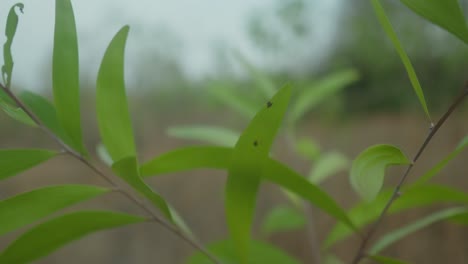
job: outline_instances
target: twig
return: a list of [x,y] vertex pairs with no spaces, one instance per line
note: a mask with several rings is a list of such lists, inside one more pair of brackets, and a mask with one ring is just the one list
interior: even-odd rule
[[155,213],[139,199],[130,193],[121,188],[119,184],[100,170],[80,154],[69,146],[49,129],[42,122],[9,88],[0,83],[0,87],[15,103],[22,110],[33,120],[35,124],[54,140],[63,150],[63,154],[68,154],[78,160],[89,168],[103,179],[115,189],[143,210],[150,215],[150,220],[158,223],[179,237],[187,243],[208,257],[213,263],[220,264],[220,261],[199,243],[183,234],[180,229],[170,224],[161,218]]
[[367,245],[370,240],[375,233],[378,228],[381,224],[389,209],[393,203],[400,195],[400,190],[407,178],[410,172],[421,155],[434,136],[449,117],[454,111],[463,101],[468,94],[468,82],[464,85],[464,89],[460,95],[454,101],[449,108],[436,124],[435,126],[431,127],[430,131],[423,143],[420,147],[407,169],[400,179],[391,197],[385,206],[375,223],[371,227],[364,237],[361,243],[357,253],[352,262],[352,264],[357,264],[360,260],[366,256],[365,251]]

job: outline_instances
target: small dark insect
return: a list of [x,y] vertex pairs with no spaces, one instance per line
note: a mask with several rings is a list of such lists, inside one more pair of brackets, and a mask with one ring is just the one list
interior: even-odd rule
[[253,143],[253,144],[255,147],[258,146],[258,141],[256,139]]
[[272,106],[272,102],[268,101],[267,104],[267,108],[270,108]]

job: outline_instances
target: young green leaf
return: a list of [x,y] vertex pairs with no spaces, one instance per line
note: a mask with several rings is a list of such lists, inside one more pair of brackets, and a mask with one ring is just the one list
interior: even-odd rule
[[6,114],[10,116],[12,118],[20,122],[29,126],[35,127],[37,126],[35,122],[20,108],[12,105],[8,103],[5,101],[0,101],[0,106]]
[[398,38],[379,0],[371,0],[373,6],[379,20],[388,37],[389,37],[393,44],[406,70],[411,83],[415,92],[426,115],[429,120],[431,120],[430,114],[427,106],[423,91],[420,84],[415,71],[408,56],[405,51]]
[[399,0],[416,13],[435,24],[443,28],[456,36],[467,44],[468,44],[468,30],[463,13],[458,0],[446,0],[442,1],[438,0]]
[[315,141],[309,138],[304,137],[297,140],[295,140],[295,151],[301,156],[306,159],[310,161],[314,161],[318,158],[320,157],[320,152],[321,152],[319,144]]
[[70,140],[72,148],[83,154],[86,152],[83,143],[81,126],[80,103],[79,78],[79,60],[77,34],[74,15],[72,5],[70,0],[56,0],[55,13],[55,22],[52,72],[54,100],[57,111],[57,116],[60,123]]
[[400,240],[415,232],[427,227],[435,223],[455,217],[458,215],[463,215],[468,213],[468,207],[460,207],[454,208],[446,209],[439,211],[428,216],[418,220],[410,224],[398,229],[394,230],[380,238],[373,246],[370,250],[370,254],[377,254],[387,247]]
[[124,53],[127,36],[129,31],[129,27],[125,26],[118,32],[112,40],[106,51],[99,70],[97,81],[97,92],[96,97],[98,126],[104,144],[113,160],[118,161],[127,157],[136,156],[132,127],[125,93],[124,74]]
[[0,263],[28,263],[36,260],[49,254],[68,243],[95,232],[131,224],[145,221],[145,218],[127,214],[113,212],[97,211],[82,211],[68,214],[58,217],[43,223],[29,230],[8,246],[0,255]]
[[235,91],[236,87],[231,87],[230,84],[220,83],[212,83],[207,90],[208,94],[212,97],[224,104],[228,106],[233,110],[247,118],[250,119],[254,116],[258,109],[258,105],[253,102],[247,97],[242,95]]
[[342,154],[338,152],[331,152],[323,154],[316,162],[315,165],[311,171],[310,170],[309,179],[310,181],[316,184],[320,183],[329,177],[335,174],[348,168],[350,163],[346,157]]
[[10,10],[8,15],[5,32],[6,37],[6,41],[3,47],[4,60],[4,64],[1,69],[2,73],[2,77],[6,88],[11,88],[11,82],[14,63],[13,58],[11,51],[11,48],[15,34],[17,29],[18,21],[18,16],[16,12],[16,7],[23,14],[24,4],[20,3],[16,3],[18,4],[13,5]]
[[116,174],[127,182],[131,186],[141,194],[150,200],[169,220],[174,221],[169,207],[165,200],[158,194],[152,190],[152,188],[145,183],[140,177],[138,165],[136,157],[128,157],[116,162],[112,165],[112,169]]
[[234,53],[234,54],[243,67],[247,70],[249,74],[253,79],[255,83],[257,88],[263,93],[264,97],[265,98],[269,98],[273,96],[274,95],[276,90],[274,82],[266,75],[249,62],[246,57],[242,55],[239,51],[238,51]]
[[248,263],[249,256],[248,247],[249,249],[250,231],[255,207],[257,192],[260,184],[263,166],[268,157],[273,142],[287,108],[291,92],[291,87],[285,86],[273,97],[263,109],[259,111],[241,135],[233,151],[231,163],[228,170],[228,177],[226,185],[225,198],[225,203],[227,223],[229,231],[239,258],[240,263]]
[[60,185],[58,186],[50,186],[26,192],[4,200],[0,201],[0,219],[2,219],[2,225],[0,225],[0,236],[6,233],[28,225],[59,210],[67,207],[103,194],[110,190],[93,186],[81,185]]
[[[403,187],[402,194],[393,204],[390,208],[388,214],[395,214],[409,209],[438,204],[453,203],[457,203],[468,204],[468,194],[462,191],[450,187],[439,185],[423,185],[420,184]],[[359,229],[377,219],[385,205],[389,200],[393,190],[389,189],[380,193],[374,201],[370,202],[361,202],[348,211],[348,215]],[[342,223],[338,223],[330,232],[325,239],[323,247],[328,248],[353,234],[353,230],[346,226]]]
[[360,154],[358,156],[353,162],[350,175],[350,181],[352,186],[357,193],[366,200],[369,201],[373,200],[377,195],[383,186],[385,170],[389,165],[400,165],[409,164],[410,162],[407,157],[403,154],[401,150],[394,146],[381,144],[383,145],[375,145],[368,148]]
[[328,98],[335,94],[350,84],[358,80],[359,76],[355,69],[348,69],[334,73],[325,77],[317,83],[302,90],[298,96],[296,102],[292,106],[292,108],[290,116],[290,120],[294,123],[300,120],[306,113],[308,111],[317,105],[324,102]]
[[0,151],[0,180],[13,176],[21,172],[31,168],[55,156],[57,153],[53,151],[38,149],[5,149]]
[[408,263],[404,261],[391,258],[382,256],[375,255],[367,257],[381,264],[408,264]]
[[262,233],[265,235],[270,235],[274,233],[279,232],[295,230],[299,229],[305,226],[306,220],[304,214],[295,208],[284,206],[278,206],[273,208],[266,217],[262,225]]
[[460,154],[468,145],[468,136],[465,136],[464,138],[459,144],[454,151],[447,155],[444,159],[439,162],[422,176],[415,182],[418,184],[423,184],[428,182],[429,181],[443,169],[449,162]]
[[151,160],[143,164],[140,169],[142,177],[146,177],[163,174],[203,168],[222,169],[227,169],[231,163],[233,149],[225,147],[205,146],[198,146],[194,147],[189,147],[173,150]]
[[221,127],[211,126],[203,126],[199,125],[197,126],[190,126],[172,127],[167,130],[167,134],[172,137],[183,139],[192,140],[196,140],[221,146],[233,147],[239,137],[239,133],[235,131]]
[[[261,264],[265,263],[272,264],[299,264],[300,262],[285,253],[279,248],[263,242],[253,240],[250,244],[249,251],[251,255],[251,258],[247,264]],[[232,241],[226,240],[222,240],[208,245],[208,249],[223,263],[228,264],[238,263],[235,249],[234,249]],[[186,263],[189,264],[210,264],[213,262],[200,252],[197,252],[188,259]]]

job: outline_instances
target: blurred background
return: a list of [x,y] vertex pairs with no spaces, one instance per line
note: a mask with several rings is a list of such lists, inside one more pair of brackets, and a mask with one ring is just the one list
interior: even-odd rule
[[[79,39],[83,121],[87,145],[91,150],[96,149],[100,142],[94,112],[94,96],[95,82],[101,58],[113,35],[125,24],[131,25],[126,54],[126,82],[140,159],[144,161],[177,147],[204,143],[193,136],[208,126],[224,129],[219,144],[231,145],[229,138],[245,127],[251,115],[263,105],[271,93],[288,82],[294,86],[293,105],[275,147],[273,155],[304,175],[313,174],[315,164],[329,153],[338,153],[343,161],[333,175],[320,183],[343,206],[350,208],[358,199],[347,179],[350,160],[370,145],[380,143],[393,144],[403,149],[408,156],[413,156],[426,136],[430,124],[420,106],[399,57],[378,22],[369,1],[320,0],[202,1],[99,1],[81,0],[73,2]],[[467,80],[468,48],[464,43],[414,14],[396,0],[383,1],[388,15],[417,72],[434,121],[444,112]],[[67,246],[37,263],[181,263],[194,250],[169,232],[153,223],[97,233]],[[226,237],[223,203],[224,172],[203,170],[148,179],[149,183],[177,209],[200,240],[206,243]],[[15,62],[13,85],[14,91],[31,90],[51,98],[51,72],[54,14],[54,1],[26,1],[12,49]],[[468,258],[468,230],[445,222],[415,234],[383,252],[416,263],[464,263]],[[46,184],[81,183],[106,184],[89,170],[69,157],[59,157],[19,176],[0,182],[0,199]],[[312,263],[309,237],[304,229],[267,235],[261,232],[262,223],[273,207],[291,203],[277,187],[266,184],[260,192],[254,233],[256,237],[270,241],[306,263]],[[411,179],[415,179],[456,147],[468,129],[466,102],[450,119],[433,141],[417,165]],[[46,135],[12,120],[3,111],[0,115],[0,148],[35,147],[57,148]],[[435,180],[468,190],[466,152],[449,164]],[[133,205],[117,194],[112,194],[73,208],[111,208],[138,213]],[[430,213],[435,208],[424,208],[386,218],[381,233]],[[333,223],[329,217],[313,209],[312,216],[319,242],[324,239]],[[349,260],[356,251],[357,238],[340,242],[332,251],[344,260]],[[4,26],[9,9],[16,1],[2,1],[0,8],[0,23]],[[391,168],[387,178],[389,186],[394,183],[404,168]],[[0,238],[2,248],[20,232]],[[464,11],[468,10],[468,1],[460,1]],[[6,41],[1,33],[0,42]]]

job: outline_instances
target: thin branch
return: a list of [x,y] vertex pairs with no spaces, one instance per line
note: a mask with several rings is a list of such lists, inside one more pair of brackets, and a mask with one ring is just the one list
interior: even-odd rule
[[100,170],[80,154],[69,146],[49,129],[42,122],[13,92],[7,87],[0,83],[0,87],[15,103],[22,110],[33,120],[35,124],[56,142],[63,150],[63,154],[68,154],[78,160],[89,168],[103,179],[115,189],[143,210],[150,215],[150,220],[158,223],[179,237],[187,243],[208,257],[213,263],[220,264],[221,262],[199,243],[182,233],[180,229],[166,222],[155,213],[139,199],[130,193],[121,188],[117,182]]
[[454,111],[463,101],[468,94],[468,83],[466,83],[462,92],[454,101],[449,108],[436,124],[435,126],[431,127],[430,131],[426,138],[420,147],[413,159],[411,163],[400,179],[391,197],[385,206],[375,223],[371,227],[364,237],[361,243],[357,253],[352,262],[352,264],[357,264],[360,260],[366,256],[365,252],[366,246],[381,224],[389,209],[393,203],[400,195],[400,190],[403,185],[408,177],[413,167],[432,139],[433,137]]

